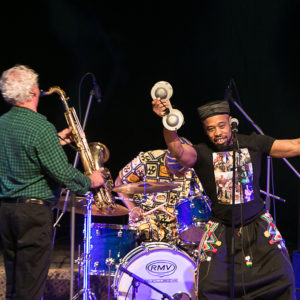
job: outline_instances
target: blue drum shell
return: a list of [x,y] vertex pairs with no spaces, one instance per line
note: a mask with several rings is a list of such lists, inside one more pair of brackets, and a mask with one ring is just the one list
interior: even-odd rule
[[[90,267],[90,275],[100,275],[104,276],[109,275],[114,276],[116,269],[116,265],[118,265],[123,257],[137,246],[137,236],[136,229],[125,225],[92,223],[91,226],[91,245],[90,256],[91,260]],[[110,269],[108,268],[110,263]]]
[[[178,232],[181,239],[187,242],[195,242],[200,240],[202,235],[202,230],[206,223],[209,219],[211,214],[210,207],[207,205],[210,205],[210,201],[208,198],[200,197],[192,197],[190,198],[186,198],[182,200],[176,205],[177,225]],[[199,231],[199,234],[196,233]]]

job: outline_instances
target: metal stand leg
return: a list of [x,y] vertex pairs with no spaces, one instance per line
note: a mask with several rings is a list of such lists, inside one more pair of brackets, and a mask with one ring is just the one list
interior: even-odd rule
[[90,253],[91,245],[90,247],[91,233],[91,210],[93,195],[91,194],[87,196],[86,201],[87,201],[86,208],[86,213],[84,219],[84,247],[82,263],[83,269],[83,288],[71,299],[78,299],[82,294],[83,296],[83,300],[88,300],[90,299],[97,300],[94,293],[91,292],[90,287]]

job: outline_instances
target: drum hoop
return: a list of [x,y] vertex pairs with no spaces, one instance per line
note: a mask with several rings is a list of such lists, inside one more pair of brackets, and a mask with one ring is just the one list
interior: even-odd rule
[[99,229],[110,228],[110,229],[131,230],[136,231],[136,228],[133,226],[124,225],[120,224],[115,224],[99,223],[91,223],[91,228]]
[[195,200],[200,200],[204,201],[204,202],[206,205],[205,201],[207,201],[210,199],[206,196],[204,196],[198,195],[200,196],[185,197],[187,198],[180,199],[176,205],[175,204],[175,208],[177,208],[181,205],[188,202],[193,202]]

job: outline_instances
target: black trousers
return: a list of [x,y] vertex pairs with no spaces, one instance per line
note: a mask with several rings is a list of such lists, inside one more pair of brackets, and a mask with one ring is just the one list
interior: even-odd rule
[[[266,213],[253,222],[241,228],[236,228],[235,233],[234,295],[234,299],[246,300],[296,300],[294,274],[288,253],[285,247],[285,243],[272,219],[271,215]],[[232,299],[232,251],[231,247],[232,237],[232,228],[213,222],[209,221],[199,247],[199,261],[197,278],[198,284],[198,299],[205,300],[227,300]]]
[[53,217],[51,208],[43,205],[22,203],[1,203],[0,208],[0,240],[3,248],[6,277],[6,300],[40,300],[43,295],[46,280],[52,256]]

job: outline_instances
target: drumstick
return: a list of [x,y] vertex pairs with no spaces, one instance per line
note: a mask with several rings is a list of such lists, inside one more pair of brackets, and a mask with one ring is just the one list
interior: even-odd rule
[[167,203],[164,203],[151,210],[145,213],[143,213],[143,216],[146,216],[159,209],[165,205]]
[[164,208],[160,210],[162,211],[170,216],[170,217],[174,218],[176,217],[165,209]]
[[151,210],[143,214],[143,216],[146,216],[157,210],[160,210],[165,213],[169,215],[170,217],[175,218],[175,216],[163,208],[163,206],[167,204],[168,203],[164,203]]

